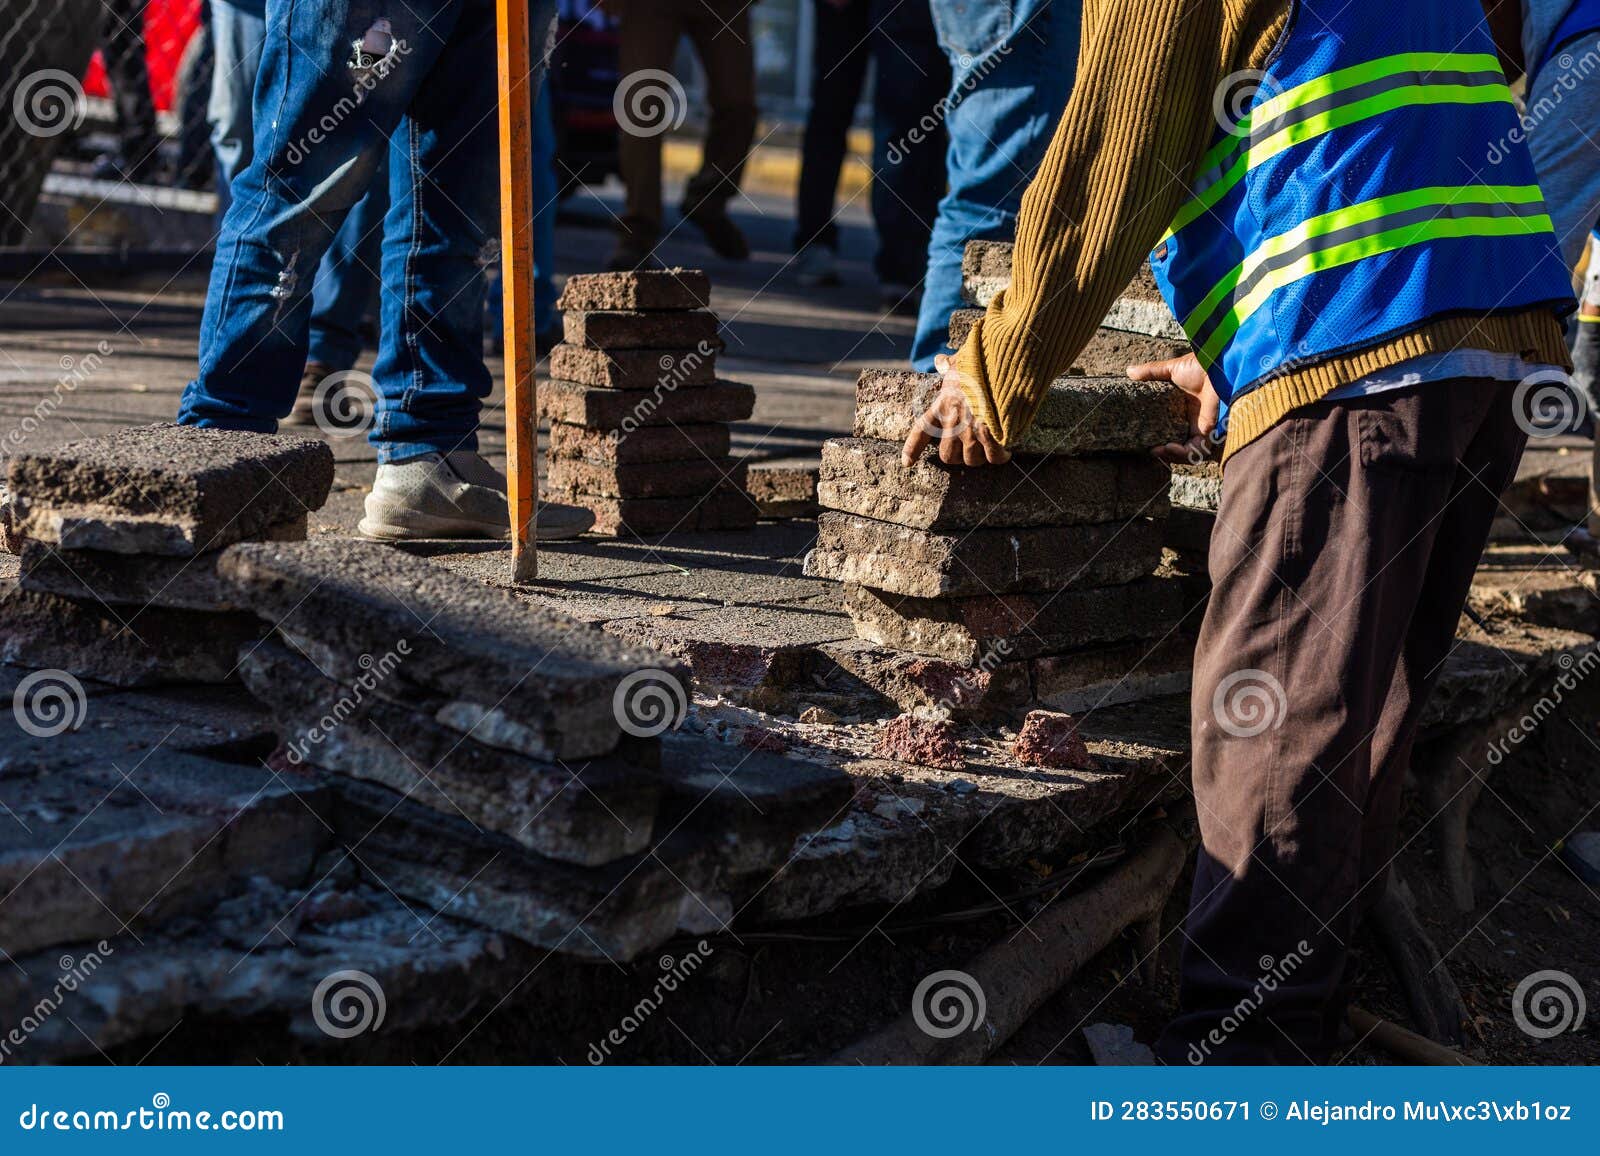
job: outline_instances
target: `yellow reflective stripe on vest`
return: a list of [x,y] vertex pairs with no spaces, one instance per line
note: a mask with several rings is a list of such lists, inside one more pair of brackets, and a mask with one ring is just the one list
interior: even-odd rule
[[1497,59],[1492,54],[1413,52],[1398,54],[1326,74],[1262,102],[1237,124],[1233,131],[1204,155],[1197,167],[1194,195],[1178,212],[1163,242],[1213,207],[1253,169],[1290,148],[1334,130],[1400,108],[1428,104],[1478,104],[1512,101]]
[[[1213,364],[1226,344],[1272,293],[1312,274],[1434,240],[1475,236],[1529,235],[1553,230],[1538,185],[1435,187],[1388,195],[1312,218],[1288,232],[1265,241],[1221,281],[1183,321],[1203,364]],[[1201,328],[1218,307],[1231,296],[1232,305],[1202,342]]]

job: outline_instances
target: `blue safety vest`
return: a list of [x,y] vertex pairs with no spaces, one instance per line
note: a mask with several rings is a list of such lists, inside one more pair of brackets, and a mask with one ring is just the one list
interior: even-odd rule
[[1521,141],[1517,113],[1477,0],[1432,0],[1427,4],[1353,0],[1310,14],[1303,0],[1239,121],[1222,127],[1189,181],[1191,194],[1151,259],[1157,282],[1225,404],[1298,367],[1380,345],[1429,321],[1464,314],[1508,314],[1543,306],[1564,317],[1575,305],[1528,151],[1517,143],[1494,165],[1485,156],[1494,141]]

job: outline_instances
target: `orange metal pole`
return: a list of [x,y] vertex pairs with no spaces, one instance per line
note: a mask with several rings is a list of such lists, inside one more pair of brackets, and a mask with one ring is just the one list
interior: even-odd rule
[[504,300],[505,394],[508,500],[511,525],[513,582],[531,581],[536,575],[535,517],[537,437],[533,298],[532,221],[533,217],[530,30],[528,0],[496,0],[498,24],[499,133],[501,180],[501,254]]

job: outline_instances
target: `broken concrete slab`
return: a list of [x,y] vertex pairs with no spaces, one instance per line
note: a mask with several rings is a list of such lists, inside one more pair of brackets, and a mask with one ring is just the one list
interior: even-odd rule
[[674,267],[669,269],[577,274],[568,277],[555,308],[562,311],[630,311],[702,309],[709,305],[710,287],[705,271]]
[[1554,563],[1535,569],[1502,569],[1481,566],[1474,578],[1467,605],[1486,620],[1516,619],[1539,626],[1600,636],[1600,573]]
[[963,251],[962,268],[962,296],[965,301],[980,307],[987,307],[997,294],[1009,287],[1012,274],[1014,247],[1012,242],[973,240],[967,242]]
[[706,386],[666,387],[654,390],[626,390],[587,386],[559,379],[540,383],[538,402],[540,416],[551,422],[561,422],[606,431],[618,430],[630,432],[642,427],[734,422],[749,419],[754,407],[754,389],[747,384],[722,380]]
[[[236,592],[216,572],[221,550],[186,557],[112,553],[95,550],[63,550],[35,540],[22,548],[18,584],[21,589],[111,606],[158,607],[210,612],[251,610],[234,597]],[[304,517],[272,528],[255,538],[260,541],[303,541],[306,537],[306,521]]]
[[703,495],[730,485],[744,491],[745,467],[743,458],[730,457],[715,459],[701,457],[693,460],[615,464],[594,462],[575,458],[552,459],[548,465],[548,483],[551,491],[623,499],[679,498]]
[[987,666],[1002,661],[1017,661],[1099,644],[1160,637],[1172,631],[1182,616],[1183,602],[1180,584],[1170,579],[1150,578],[1120,586],[1032,595],[1020,594],[942,599],[917,599],[881,593],[860,585],[846,584],[843,601],[860,637],[878,644],[946,659],[967,666]]
[[486,745],[441,724],[427,714],[375,696],[367,682],[341,682],[324,677],[312,663],[282,644],[270,640],[253,649],[241,662],[241,674],[250,691],[273,709],[287,760],[376,782],[434,809],[456,815],[479,828],[500,833],[537,854],[591,867],[640,852],[648,845],[660,790],[660,774],[615,755],[588,761],[544,762]]
[[605,535],[645,537],[662,534],[720,530],[747,530],[755,525],[759,511],[742,488],[720,486],[700,496],[656,498],[623,498],[552,488],[552,496],[589,509],[597,518],[592,532]]
[[92,731],[10,743],[5,754],[0,790],[0,944],[11,958],[48,947],[137,931],[185,913],[203,910],[256,877],[291,883],[304,879],[319,854],[332,843],[329,795],[317,784],[288,783],[264,768],[226,764],[160,747],[113,760]]
[[1014,459],[1006,465],[977,469],[944,466],[930,450],[908,470],[901,463],[900,446],[889,441],[857,438],[831,439],[824,444],[818,495],[823,507],[919,529],[943,530],[1082,524],[1166,515],[1169,468],[1149,456],[1127,455],[1086,458]]
[[1191,465],[1182,464],[1174,466],[1169,496],[1173,506],[1208,512],[1214,514],[1219,510],[1223,480],[1223,471],[1220,462],[1203,462]]
[[264,628],[254,614],[243,612],[207,612],[150,606],[115,608],[98,601],[12,588],[0,592],[0,661],[38,669],[60,669],[81,677],[125,687],[183,683],[219,684],[232,678],[240,648],[259,639]]
[[9,492],[3,483],[0,483],[0,553],[20,554],[23,539],[16,527],[15,514]]
[[730,454],[731,436],[728,425],[719,423],[689,424],[670,426],[647,426],[629,432],[597,430],[558,422],[550,426],[550,459],[568,458],[613,465],[686,461],[690,462],[726,458]]
[[697,347],[703,343],[716,347],[720,342],[718,335],[719,325],[716,315],[704,310],[667,312],[623,311],[568,311],[563,315],[565,343],[597,349],[676,349]]
[[941,534],[848,514],[831,512],[819,516],[817,545],[806,557],[805,572],[808,576],[862,584],[888,592],[919,597],[958,596],[1118,585],[1152,574],[1160,560],[1164,535],[1162,522],[1142,519],[1088,525],[990,529]]
[[1033,698],[1027,663],[999,661],[986,667],[972,667],[852,639],[824,644],[819,651],[840,668],[897,705],[904,712],[932,709],[957,718],[981,718],[1007,714],[1027,704]]
[[715,380],[716,348],[709,344],[693,349],[656,350],[648,349],[598,350],[562,343],[550,349],[548,366],[550,378],[597,387],[627,390],[661,390],[709,385]]
[[67,549],[93,549],[118,553],[190,556],[263,534],[270,527],[303,517],[325,503],[333,480],[333,453],[323,441],[307,438],[162,424],[122,429],[106,436],[18,453],[11,458],[7,476],[21,535]]
[[347,778],[337,782],[336,826],[342,838],[357,843],[361,866],[393,891],[442,913],[487,927],[543,949],[588,959],[624,962],[664,942],[676,932],[682,903],[704,877],[703,869],[683,863],[684,855],[666,847],[598,867],[582,867],[535,855],[504,836],[480,831],[458,816],[444,814],[375,784]]
[[[1183,393],[1166,382],[1133,382],[1122,376],[1099,378],[1060,378],[1052,383],[1030,428],[1013,448],[1015,453],[1076,455],[1118,453],[1144,453],[1153,447],[1185,437],[1189,426]],[[867,370],[858,379],[854,436],[904,442],[942,386],[939,374]]]
[[1038,658],[1031,663],[1032,684],[1036,700],[1050,708],[1081,715],[1101,708],[1186,693],[1192,681],[1194,637],[1181,631],[1152,642],[1144,641],[1096,647],[1072,653]]
[[817,496],[818,462],[765,461],[749,463],[746,488],[763,518],[812,518],[820,512]]
[[[1191,352],[1192,348],[1187,341],[1156,337],[1100,326],[1066,372],[1066,376],[1123,376],[1129,365],[1172,359]],[[948,345],[958,350],[964,345],[972,329],[985,314],[985,309],[958,309],[951,314],[948,332]]]
[[1509,618],[1491,622],[1492,633],[1464,620],[1455,644],[1441,669],[1420,724],[1425,733],[1491,717],[1530,695],[1565,693],[1600,664],[1600,652],[1592,635],[1534,625]]
[[505,589],[464,584],[447,570],[380,544],[323,538],[300,544],[248,544],[226,554],[218,568],[286,639],[332,678],[355,680],[381,664],[387,672],[374,689],[377,695],[412,707],[425,702],[440,722],[487,743],[545,759],[595,757],[615,750],[624,732],[612,698],[623,692],[625,679],[638,670],[653,669],[687,695],[687,671],[664,655],[624,645],[585,624],[542,606],[532,606]]

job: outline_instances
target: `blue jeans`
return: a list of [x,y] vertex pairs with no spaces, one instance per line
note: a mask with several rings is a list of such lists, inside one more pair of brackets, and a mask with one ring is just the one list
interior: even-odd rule
[[[477,415],[492,383],[482,357],[483,257],[498,234],[498,172],[494,6],[487,0],[268,0],[262,59],[254,96],[255,154],[235,178],[216,253],[202,326],[199,375],[185,391],[178,418],[183,423],[271,432],[293,404],[307,351],[313,271],[388,158],[391,205],[383,229],[381,341],[374,372],[377,402],[371,437],[380,462],[399,462],[427,453],[476,448]],[[537,0],[535,29],[548,28],[553,3]],[[375,25],[380,16],[390,21],[388,37]],[[542,81],[542,53],[531,84]]]
[[[360,328],[376,297],[381,258],[382,224],[388,205],[387,164],[384,160],[369,191],[350,214],[318,268],[313,284],[308,359],[338,372],[352,368],[364,347]],[[218,165],[220,202],[225,210],[231,181],[249,162],[253,153],[252,96],[266,34],[264,0],[210,0],[215,62],[208,108],[212,145]]]
[[929,246],[927,270],[911,361],[917,370],[931,371],[936,354],[946,352],[949,315],[961,306],[961,256],[968,239],[1008,240],[1014,232],[1023,193],[1036,172],[1068,100],[1076,71],[1081,15],[1080,0],[1014,0],[1010,3],[974,3],[970,0],[930,0],[934,21],[954,71],[947,124],[950,140],[947,159],[948,191],[941,201]]

